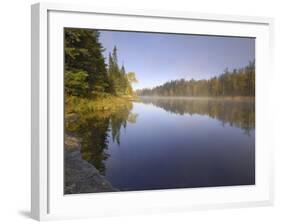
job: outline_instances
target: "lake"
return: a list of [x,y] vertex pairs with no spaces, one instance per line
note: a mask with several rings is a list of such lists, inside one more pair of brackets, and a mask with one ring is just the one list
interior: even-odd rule
[[82,158],[95,166],[114,187],[122,191],[204,187],[219,186],[250,185],[255,184],[255,105],[254,100],[248,99],[229,100],[200,98],[163,98],[141,97],[139,102],[128,102],[129,106],[122,110],[114,112],[109,118],[88,120],[76,130],[82,140]]

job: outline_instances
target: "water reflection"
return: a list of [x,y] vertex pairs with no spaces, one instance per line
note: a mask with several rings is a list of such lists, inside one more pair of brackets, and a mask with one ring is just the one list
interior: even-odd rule
[[109,142],[109,138],[112,137],[113,142],[120,144],[120,131],[122,127],[126,129],[127,122],[135,123],[137,119],[137,114],[130,113],[133,107],[133,103],[128,101],[126,104],[120,106],[113,111],[97,111],[86,114],[80,115],[78,119],[73,122],[72,123],[70,119],[66,119],[66,133],[68,134],[77,136],[81,142],[81,154],[83,159],[86,160],[92,164],[99,170],[101,174],[105,174],[106,168],[104,163],[108,158],[110,156],[107,152]]
[[186,114],[194,115],[192,114],[206,115],[217,120],[221,121],[223,127],[227,123],[233,126],[243,129],[248,136],[255,127],[255,103],[253,99],[244,99],[230,100],[215,99],[201,98],[197,99],[191,98],[172,98],[142,97],[141,101],[146,104],[151,104],[161,108],[172,113],[183,115]]
[[[138,116],[142,117],[144,110],[133,111],[133,103],[129,101],[127,103],[117,108],[113,111],[97,111],[81,115],[74,122],[70,119],[66,119],[66,133],[78,137],[81,142],[81,154],[83,159],[91,163],[99,170],[101,174],[106,175],[106,162],[110,156],[109,149],[111,142],[120,145],[122,141],[120,134],[122,129],[126,129],[128,122],[134,124],[138,125]],[[161,108],[168,112],[178,115],[183,115],[187,114],[192,115],[205,115],[209,117],[220,121],[222,125],[229,124],[230,126],[242,129],[246,134],[250,136],[251,132],[255,127],[255,107],[254,100],[217,100],[205,99],[167,98],[155,98],[145,97],[140,99],[143,105],[152,105],[156,107]],[[143,134],[150,129],[150,122],[145,122],[136,127],[136,131],[137,135]],[[136,146],[141,148],[145,148],[149,147],[148,142],[151,138],[147,138],[137,144],[143,144]],[[163,141],[163,138],[157,140],[157,136],[152,138],[154,143]],[[127,138],[133,138],[128,136],[124,137],[126,142],[132,141]],[[187,133],[186,130],[182,130],[183,133]],[[117,174],[113,178],[119,178]],[[182,147],[187,146],[185,142]],[[173,142],[174,138],[168,141]],[[207,141],[205,138],[201,141]],[[153,114],[157,117],[160,115]],[[137,147],[134,145],[129,147]]]

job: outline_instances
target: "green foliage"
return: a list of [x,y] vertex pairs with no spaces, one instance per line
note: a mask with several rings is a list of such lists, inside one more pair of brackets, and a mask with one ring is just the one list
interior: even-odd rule
[[[108,82],[105,60],[102,54],[103,48],[99,41],[99,34],[96,30],[83,29],[69,28],[65,28],[65,72],[73,72],[73,74],[79,74],[78,71],[83,71],[88,74],[87,79],[84,81],[88,83],[87,90],[87,97],[90,97],[94,94],[101,93],[105,92],[109,85],[109,80]],[[74,89],[68,93],[76,92],[78,91]],[[73,85],[72,88],[76,88]]]
[[81,141],[81,149],[82,157],[94,165],[101,173],[105,172],[104,160],[108,158],[106,151],[110,132],[114,141],[120,144],[120,128],[126,126],[127,122],[135,122],[137,116],[130,113],[133,104],[128,100],[133,93],[130,80],[128,80],[124,65],[119,69],[117,53],[117,48],[114,47],[112,55],[109,53],[108,64],[108,68],[102,53],[104,49],[99,41],[99,32],[94,30],[70,28],[65,28],[65,75],[64,79],[65,83],[65,126],[68,133],[74,133]]
[[[121,144],[120,139],[120,132],[122,127],[126,127],[127,122],[136,122],[137,115],[132,113],[133,103],[124,98],[112,96],[95,98],[95,100],[73,96],[68,96],[66,99],[66,113],[65,126],[68,134],[73,134],[81,141],[81,150],[82,158],[93,164],[103,175],[106,171],[104,162],[109,156],[107,152],[109,135],[111,134],[113,140],[119,144]],[[65,138],[69,141],[72,139]]]
[[119,69],[117,51],[116,45],[113,50],[113,54],[109,53],[108,64],[108,69],[102,54],[104,50],[99,40],[99,32],[95,30],[71,28],[65,28],[65,73],[66,91],[67,95],[87,97],[88,98],[107,97],[111,95],[120,96],[129,95],[133,94],[131,83],[127,77],[124,66]]
[[213,97],[222,96],[255,96],[255,63],[250,61],[249,65],[244,68],[238,70],[234,69],[231,73],[227,68],[220,76],[212,78],[208,80],[199,80],[195,81],[194,79],[188,80],[182,79],[168,82],[160,86],[150,89],[143,89],[137,91],[137,95],[150,96],[192,96],[190,97],[199,96],[215,96]]
[[133,95],[132,83],[136,80],[135,73],[131,72],[130,71],[127,75],[126,73],[124,65],[122,65],[120,69],[118,63],[118,61],[117,50],[116,45],[113,50],[113,54],[109,53],[108,74],[110,85],[110,93],[116,96],[120,96]]
[[87,95],[89,87],[89,85],[87,81],[88,75],[88,74],[82,71],[75,72],[67,71],[65,73],[65,91],[67,95],[79,96],[83,97]]

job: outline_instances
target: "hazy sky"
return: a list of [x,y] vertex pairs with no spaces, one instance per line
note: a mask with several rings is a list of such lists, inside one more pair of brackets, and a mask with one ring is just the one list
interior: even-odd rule
[[182,78],[187,79],[205,79],[222,73],[224,69],[228,67],[231,71],[234,68],[239,68],[247,65],[250,60],[254,60],[255,56],[255,40],[251,38],[223,37],[215,36],[191,35],[167,34],[133,32],[101,31],[100,40],[103,46],[107,50],[103,53],[106,58],[106,62],[108,62],[108,55],[116,44],[118,51],[118,58],[120,66],[124,63],[126,71],[131,71],[135,72],[139,83],[134,85],[134,89],[152,87],[162,84],[168,81]]

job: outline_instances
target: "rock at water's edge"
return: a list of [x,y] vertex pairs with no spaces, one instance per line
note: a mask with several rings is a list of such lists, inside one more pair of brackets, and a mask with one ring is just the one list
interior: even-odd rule
[[[64,193],[67,194],[88,193],[101,192],[109,192],[118,191],[118,189],[114,188],[109,181],[104,178],[94,166],[81,158],[80,148],[80,144],[75,139],[75,137],[71,137],[67,136],[66,138],[68,141],[66,141],[64,153]],[[69,142],[72,144],[67,144]]]

